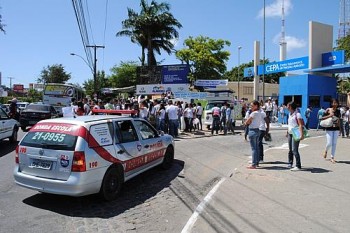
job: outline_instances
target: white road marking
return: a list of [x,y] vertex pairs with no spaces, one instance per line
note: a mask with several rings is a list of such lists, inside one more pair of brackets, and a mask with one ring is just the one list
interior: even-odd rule
[[214,194],[222,183],[224,182],[225,178],[222,178],[213,188],[207,195],[201,203],[199,204],[190,218],[181,232],[182,233],[186,233],[191,232],[191,230],[197,220],[199,215],[202,213],[206,206],[209,202]]

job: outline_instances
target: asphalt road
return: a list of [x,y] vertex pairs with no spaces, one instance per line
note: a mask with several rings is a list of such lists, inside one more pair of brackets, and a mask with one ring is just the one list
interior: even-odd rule
[[[248,218],[258,218],[259,214],[249,211],[250,214],[245,213],[244,207],[235,210],[235,206],[243,205],[255,196],[250,190],[261,187],[264,182],[256,183],[249,183],[250,189],[241,185],[232,186],[230,180],[238,178],[238,183],[244,182],[252,175],[244,169],[251,153],[249,143],[239,134],[211,136],[201,133],[181,135],[180,139],[176,139],[175,162],[172,168],[166,171],[155,168],[127,182],[119,198],[112,202],[102,202],[94,195],[77,198],[43,194],[15,185],[13,177],[14,155],[15,146],[6,141],[0,143],[0,208],[0,232],[127,232],[280,232],[283,228],[268,228],[259,220],[259,226],[251,224],[247,227]],[[285,130],[272,130],[272,141],[265,144],[265,150],[279,147],[286,142]],[[311,136],[324,135],[322,131],[312,131]],[[288,158],[284,150],[282,160]],[[24,135],[20,131],[19,138]],[[304,232],[313,232],[308,229]]]

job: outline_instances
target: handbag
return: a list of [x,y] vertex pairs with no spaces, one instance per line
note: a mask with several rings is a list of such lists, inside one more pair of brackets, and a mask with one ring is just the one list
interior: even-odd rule
[[[292,136],[295,141],[300,141],[301,136],[300,133],[299,126],[295,126],[297,127],[292,128]],[[308,131],[304,125],[303,128],[303,132],[304,138],[310,137],[309,136]]]
[[333,125],[333,118],[331,117],[328,118],[320,121],[320,126],[325,128],[332,127]]

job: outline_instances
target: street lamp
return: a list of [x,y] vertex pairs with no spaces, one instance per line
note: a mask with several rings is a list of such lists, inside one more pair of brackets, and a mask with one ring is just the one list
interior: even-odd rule
[[240,98],[239,95],[240,93],[240,84],[239,86],[240,82],[240,72],[239,74],[240,70],[240,50],[243,48],[240,46],[238,46],[238,69],[237,73],[238,85],[238,89],[237,98],[239,102]]
[[263,2],[264,6],[263,4],[263,79],[262,77],[263,85],[263,96],[262,98],[264,102],[265,94],[265,50],[266,38],[265,33],[266,35],[265,28],[266,22],[265,5],[265,0]]
[[93,75],[94,73],[93,69],[90,65],[83,57],[79,55],[74,53],[70,53],[70,55],[75,56],[77,56],[81,58],[90,69],[92,73]]

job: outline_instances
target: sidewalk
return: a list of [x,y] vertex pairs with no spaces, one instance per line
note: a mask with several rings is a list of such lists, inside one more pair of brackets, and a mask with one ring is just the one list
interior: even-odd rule
[[[222,221],[226,222],[221,232],[330,232],[350,232],[349,222],[350,218],[350,158],[349,147],[350,139],[338,137],[337,149],[335,157],[338,163],[332,164],[329,159],[325,160],[322,155],[326,142],[325,137],[316,137],[303,140],[300,147],[302,170],[293,172],[287,169],[287,144],[277,148],[271,148],[265,151],[265,161],[259,169],[253,170],[247,169],[248,161],[239,165],[231,177],[227,178],[216,194],[211,204],[221,216]],[[206,229],[206,223],[201,218],[201,228]]]

